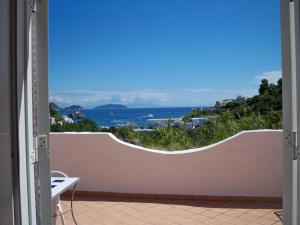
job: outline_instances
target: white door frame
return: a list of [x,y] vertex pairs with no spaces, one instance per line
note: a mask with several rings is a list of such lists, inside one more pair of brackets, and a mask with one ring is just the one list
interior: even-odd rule
[[44,225],[52,225],[52,209],[50,171],[50,159],[49,136],[50,131],[49,116],[49,107],[48,100],[49,102],[48,89],[48,0],[37,0],[36,9],[36,79],[36,85],[37,89],[36,95],[37,99],[33,103],[36,116],[36,131],[32,132],[38,137],[41,136],[45,136],[47,141],[46,147],[43,150],[37,147],[38,153],[38,163],[35,172],[38,173],[39,182],[39,188],[40,212],[39,212],[41,224]]
[[298,146],[297,141],[300,137],[298,132],[300,123],[300,115],[298,115],[300,103],[300,98],[296,98],[300,93],[300,77],[299,70],[300,66],[299,59],[299,44],[300,40],[299,31],[299,0],[281,0],[281,22],[282,44],[282,64],[283,86],[283,127],[284,133],[283,170],[283,213],[284,225],[300,225],[299,202],[299,197],[300,189],[299,180],[300,173],[297,160],[298,156],[297,152]]

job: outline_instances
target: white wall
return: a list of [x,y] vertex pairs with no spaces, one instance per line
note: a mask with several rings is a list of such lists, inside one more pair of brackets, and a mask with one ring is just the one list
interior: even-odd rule
[[177,152],[166,152],[151,150],[124,143],[110,134],[104,133],[52,133],[50,140],[52,155],[52,169],[64,171],[71,176],[79,176],[81,180],[78,190],[89,191],[154,194],[208,195],[215,196],[244,196],[267,197],[281,197],[282,183],[282,131],[253,131],[251,132],[243,132],[217,144],[202,148]]

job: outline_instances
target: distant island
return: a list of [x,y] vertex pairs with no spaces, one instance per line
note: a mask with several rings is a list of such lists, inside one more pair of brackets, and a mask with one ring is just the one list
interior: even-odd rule
[[69,106],[65,108],[64,107],[64,111],[82,111],[83,109],[83,107],[78,105],[72,105],[70,106]]
[[99,109],[125,109],[129,108],[125,105],[119,104],[105,104],[107,105],[96,106],[94,109],[98,110]]
[[49,104],[49,109],[56,112],[60,112],[61,110],[61,108],[56,104],[52,102],[50,103]]

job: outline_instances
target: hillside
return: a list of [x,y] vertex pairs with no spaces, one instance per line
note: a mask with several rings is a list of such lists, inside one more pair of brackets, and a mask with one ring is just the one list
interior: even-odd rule
[[282,108],[282,79],[278,80],[277,84],[269,84],[268,80],[264,79],[261,82],[259,89],[259,94],[254,96],[255,97],[248,98],[242,101],[235,100],[226,104],[225,106],[221,107],[221,109],[226,110],[238,116],[245,116],[249,114],[249,113],[253,113],[262,115],[266,115],[272,112],[281,112]]
[[78,105],[72,105],[70,106],[69,106],[65,108],[64,107],[64,111],[82,111],[83,109],[83,107]]
[[243,97],[239,97],[235,99],[230,101],[226,104],[222,106],[215,105],[215,107],[207,108],[201,109],[203,108],[197,108],[193,109],[193,112],[185,116],[184,119],[187,120],[194,117],[209,116],[217,116],[215,115],[221,116],[226,112],[231,114],[237,119],[249,116],[254,114],[256,115],[265,116],[269,114],[278,114],[278,116],[281,116],[282,106],[282,79],[278,80],[277,84],[273,84],[268,82],[265,78],[261,83],[259,87],[258,94],[252,97],[247,98]]
[[49,105],[50,112],[51,111],[60,112],[61,110],[61,108],[55,103],[54,102],[50,102]]

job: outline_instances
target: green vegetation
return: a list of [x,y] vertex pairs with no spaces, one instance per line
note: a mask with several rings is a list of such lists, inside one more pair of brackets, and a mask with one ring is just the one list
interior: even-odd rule
[[51,117],[55,118],[55,121],[62,121],[63,119],[63,118],[59,113],[57,108],[56,108],[54,103],[49,103],[49,112]]
[[[282,81],[281,79],[275,84],[271,84],[266,80],[262,80],[259,89],[259,94],[250,98],[238,98],[229,102],[225,105],[207,109],[194,109],[191,114],[185,116],[182,121],[186,122],[191,118],[202,116],[210,118],[209,122],[202,126],[194,129],[187,129],[183,126],[171,127],[173,126],[160,127],[151,132],[135,132],[133,127],[124,127],[114,128],[116,127],[101,129],[97,128],[96,123],[88,119],[73,124],[65,123],[63,125],[57,124],[51,126],[51,132],[79,131],[97,131],[110,132],[114,134],[119,138],[127,142],[151,148],[172,151],[205,146],[222,140],[244,130],[267,129],[282,129]],[[53,116],[57,115],[52,113]]]
[[139,132],[135,132],[133,128],[129,127],[116,128],[108,130],[103,130],[111,132],[121,139],[127,142],[141,145],[145,147],[164,150],[182,150],[184,149],[200,147],[215,143],[231,136],[243,130],[268,129],[281,129],[281,112],[271,112],[266,115],[258,115],[254,113],[250,115],[243,117],[237,119],[231,112],[223,112],[217,117],[213,119],[208,123],[200,127],[189,130],[183,127],[174,127],[170,126],[157,128],[154,132],[147,133]]
[[194,108],[191,113],[184,116],[183,115],[182,121],[186,123],[189,119],[194,118],[201,117],[212,118],[216,116],[220,111],[220,109],[212,107],[210,108]]
[[51,129],[50,127],[51,132],[84,132],[82,131],[91,132],[97,132],[98,130],[97,124],[93,121],[89,119],[85,119],[75,123],[71,123],[55,124],[51,125]]
[[268,84],[268,80],[264,79],[261,83],[259,90],[259,95],[252,97],[240,102],[236,101],[232,101],[224,106],[223,109],[228,110],[234,114],[240,116],[246,116],[252,112],[256,114],[266,115],[272,112],[281,112],[282,108],[282,79],[278,80],[277,84]]
[[146,133],[134,132],[133,128],[129,127],[116,128],[108,130],[124,141],[141,145],[146,147],[171,151],[204,146],[220,141],[244,130],[267,129],[282,129],[282,80],[280,79],[277,84],[269,84],[267,80],[262,80],[259,90],[259,94],[251,98],[234,100],[221,107],[217,108],[214,110],[195,110],[190,114],[184,117],[186,121],[190,118],[202,116],[213,116],[207,124],[197,128],[189,130],[182,127],[174,127],[170,126],[157,128],[154,132]]

